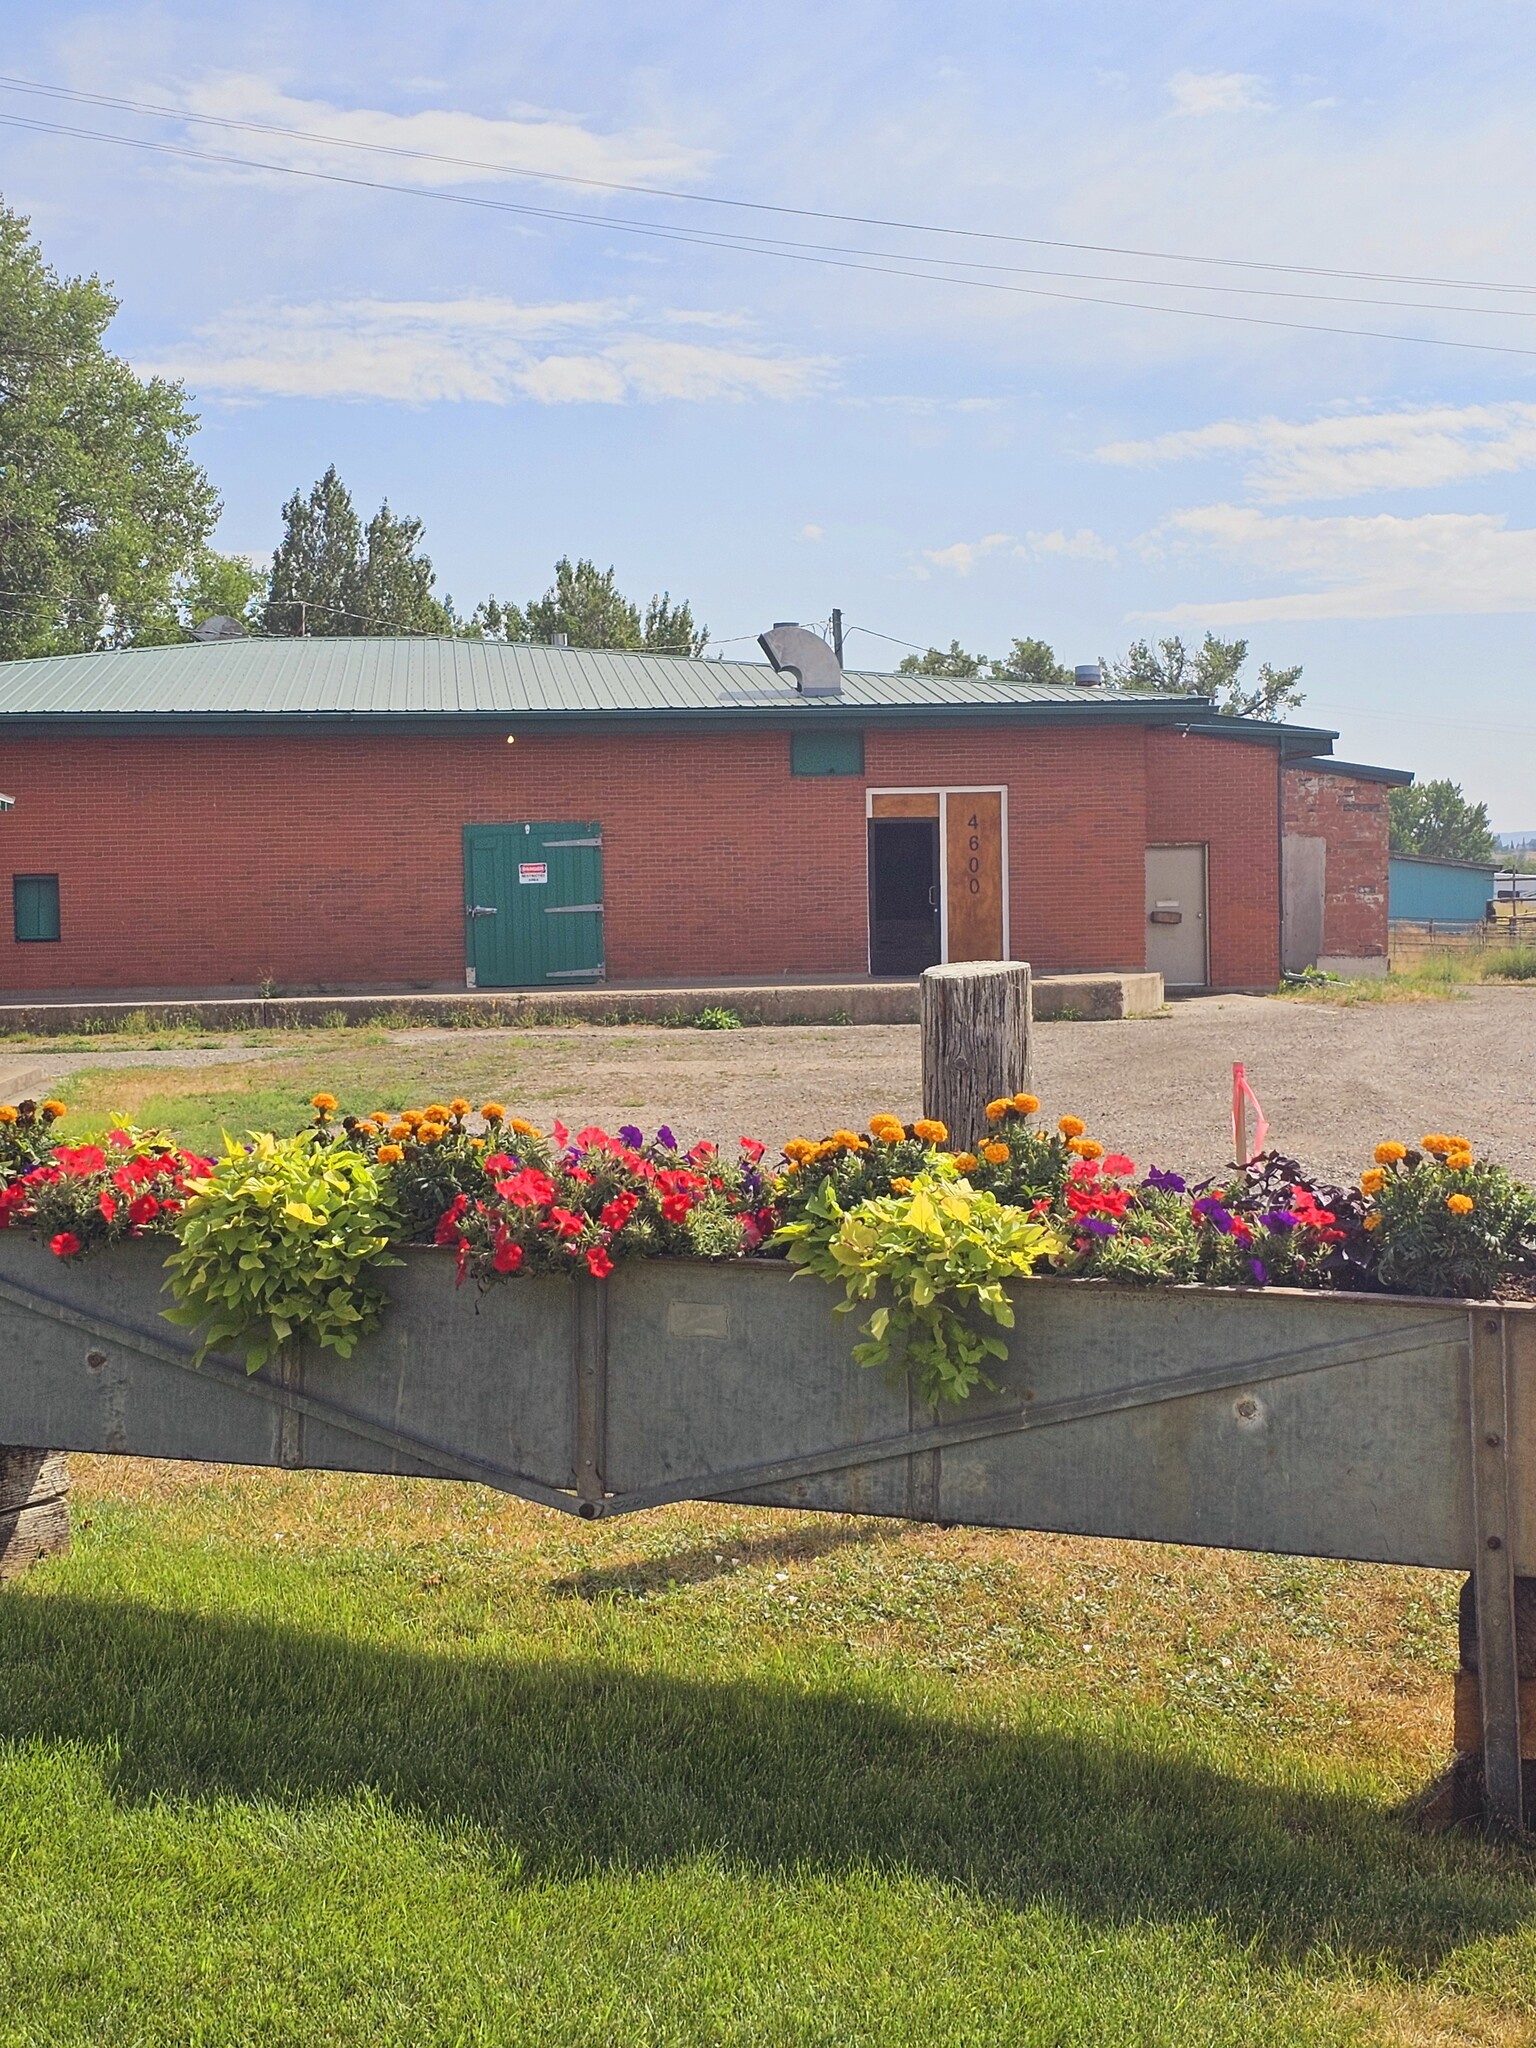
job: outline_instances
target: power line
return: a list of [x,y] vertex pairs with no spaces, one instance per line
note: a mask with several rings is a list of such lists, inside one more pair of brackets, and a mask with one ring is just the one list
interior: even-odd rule
[[1431,289],[1468,289],[1527,294],[1536,293],[1536,285],[1310,265],[1099,244],[809,208],[593,177],[433,152],[222,115],[205,114],[158,103],[92,93],[0,73],[0,88],[197,124],[237,129],[424,163],[702,205],[904,232],[1165,262],[1175,262],[1365,282],[1409,284]]
[[[997,293],[1298,332],[1309,332],[1531,358],[1536,350],[1515,345],[1353,327],[1103,296],[904,267],[912,259],[865,261],[826,251],[831,245],[799,245],[741,237],[725,237],[702,231],[427,189],[316,169],[306,168],[9,115],[0,115],[0,125],[98,142],[170,156],[492,212],[600,228],[621,233],[870,274],[889,275]],[[1143,279],[1144,289],[1179,289],[1178,284]]]

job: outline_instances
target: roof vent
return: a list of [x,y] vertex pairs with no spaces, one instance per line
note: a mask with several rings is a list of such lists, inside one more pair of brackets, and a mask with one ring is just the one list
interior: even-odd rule
[[205,643],[247,638],[247,630],[238,620],[227,615],[213,615],[191,627],[192,640]]
[[799,691],[804,697],[835,697],[841,694],[844,679],[842,669],[832,650],[820,636],[795,622],[776,622],[772,630],[759,636],[759,643],[776,671],[792,676]]
[[566,648],[569,643],[568,632],[557,630],[551,633],[550,645],[557,648]]
[[1104,681],[1101,665],[1096,662],[1076,665],[1074,672],[1074,683],[1081,688],[1100,687]]

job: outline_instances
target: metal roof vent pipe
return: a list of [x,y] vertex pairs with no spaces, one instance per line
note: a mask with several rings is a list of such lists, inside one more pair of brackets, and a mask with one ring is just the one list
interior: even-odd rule
[[569,644],[567,631],[556,631],[552,632],[550,643],[553,647],[564,648]]
[[808,698],[840,697],[844,681],[843,671],[831,647],[817,634],[795,622],[777,622],[770,631],[759,635],[759,643],[776,672],[792,676],[799,693]]
[[1074,670],[1074,682],[1077,687],[1084,688],[1100,687],[1103,682],[1102,666],[1097,662],[1077,664]]

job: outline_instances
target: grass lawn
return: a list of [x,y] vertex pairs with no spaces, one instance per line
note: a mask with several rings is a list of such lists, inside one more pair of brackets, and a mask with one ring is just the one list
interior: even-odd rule
[[1536,1903],[1530,1863],[1466,1839],[1420,1835],[1396,1811],[1445,1761],[1456,1587],[1449,1575],[690,1506],[594,1528],[455,1485],[164,1466],[77,1459],[77,1549],[0,1596],[0,2044],[226,2044],[994,2044],[1516,2043],[1536,2038]]

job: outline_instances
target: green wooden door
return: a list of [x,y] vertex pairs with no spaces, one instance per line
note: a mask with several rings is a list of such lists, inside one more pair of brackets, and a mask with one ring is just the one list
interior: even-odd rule
[[597,822],[466,826],[464,830],[466,958],[471,987],[514,987],[599,980],[604,972],[601,827]]

